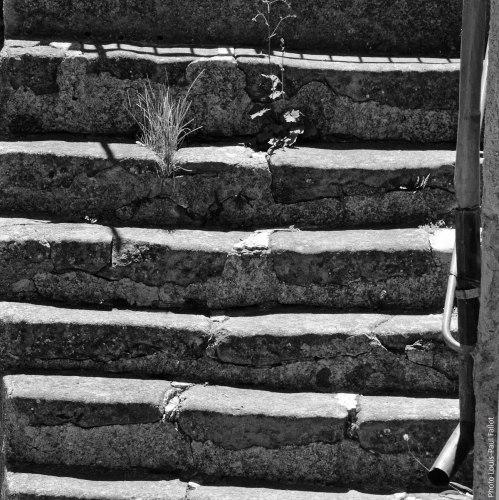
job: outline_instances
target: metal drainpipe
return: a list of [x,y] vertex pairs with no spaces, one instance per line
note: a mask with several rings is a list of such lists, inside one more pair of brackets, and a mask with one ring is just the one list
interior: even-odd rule
[[[485,92],[488,64],[483,62],[485,43],[487,0],[463,0],[463,25],[461,43],[461,55],[458,134],[456,155],[455,186],[458,207],[456,211],[456,241],[453,255],[443,318],[443,335],[448,345],[459,353],[459,382],[460,422],[441,452],[428,475],[430,482],[436,486],[446,486],[474,446],[475,404],[473,385],[473,349],[477,341],[481,268],[480,227],[480,136],[485,104]],[[458,339],[454,339],[450,333],[450,320],[455,296],[457,300],[458,310]]]

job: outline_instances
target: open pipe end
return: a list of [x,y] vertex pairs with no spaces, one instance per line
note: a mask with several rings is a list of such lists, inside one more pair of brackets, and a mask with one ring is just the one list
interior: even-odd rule
[[440,487],[444,487],[448,485],[451,479],[465,460],[472,449],[474,444],[473,433],[474,427],[473,423],[460,422],[448,440],[428,474],[429,481],[435,486]]
[[448,474],[444,470],[437,468],[432,468],[428,474],[428,478],[430,482],[433,486],[439,487],[443,487],[448,486],[450,482],[450,478]]

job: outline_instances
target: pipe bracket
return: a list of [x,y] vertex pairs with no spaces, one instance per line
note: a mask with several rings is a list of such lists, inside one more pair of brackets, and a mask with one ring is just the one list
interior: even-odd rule
[[476,298],[480,298],[481,288],[479,287],[477,288],[462,290],[456,290],[455,293],[455,297],[458,299],[462,299],[467,300]]

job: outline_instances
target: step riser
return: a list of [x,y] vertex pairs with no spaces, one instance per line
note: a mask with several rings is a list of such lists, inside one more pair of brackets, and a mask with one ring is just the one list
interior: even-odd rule
[[[430,319],[424,316],[346,315],[341,317],[305,311],[274,316],[229,317],[210,319],[203,316],[120,311],[83,311],[76,315],[70,310],[5,302],[0,311],[0,365],[4,371],[21,371],[29,369],[66,370],[89,370],[114,373],[126,373],[222,384],[244,384],[299,391],[380,393],[385,392],[425,392],[455,394],[457,390],[458,368],[457,356],[440,343],[440,316]],[[410,329],[415,333],[398,334]]]
[[130,373],[140,375],[173,378],[199,382],[205,381],[218,384],[238,384],[264,386],[275,389],[324,392],[335,392],[339,391],[354,392],[364,391],[363,394],[406,393],[425,393],[457,395],[458,381],[457,377],[458,363],[451,355],[441,355],[437,361],[444,366],[421,366],[402,355],[396,356],[384,352],[380,354],[366,351],[361,359],[353,362],[349,359],[321,359],[314,361],[289,362],[285,366],[248,368],[221,363],[217,360],[205,358],[197,362],[176,359],[166,350],[137,360],[124,360],[105,362],[82,361],[78,359],[49,360],[29,359],[22,363],[16,363],[9,360],[2,365],[6,371],[34,369],[59,370],[86,370],[113,373]]
[[[393,486],[404,487],[423,485],[427,474],[407,450],[404,433],[410,437],[411,451],[429,466],[457,423],[457,401],[428,400],[424,401],[383,398],[382,405],[389,405],[392,413],[397,405],[407,404],[409,408],[400,408],[400,415],[387,417],[377,406],[380,398],[348,397],[348,405],[343,396],[308,394],[279,394],[260,391],[247,391],[219,386],[200,386],[169,390],[163,418],[153,422],[154,414],[145,417],[140,403],[126,416],[132,420],[143,419],[142,423],[116,423],[125,418],[122,412],[104,391],[97,394],[99,401],[88,407],[93,395],[84,396],[85,402],[78,397],[78,388],[60,398],[58,391],[48,386],[43,389],[52,399],[38,392],[32,396],[16,389],[15,377],[6,377],[4,386],[6,421],[6,457],[8,462],[87,467],[96,466],[114,469],[144,468],[167,471],[194,470],[212,476],[242,477],[290,482],[381,487]],[[272,398],[276,406],[270,409],[263,398]],[[148,392],[147,382],[132,382]],[[103,379],[94,379],[100,391]],[[434,411],[434,405],[442,405],[438,413]]]
[[[155,49],[126,46],[122,51],[115,45],[102,49],[93,45],[82,47],[76,43],[70,50],[45,46],[18,48],[13,42],[2,51],[1,70],[3,102],[0,108],[3,127],[0,132],[17,134],[61,131],[92,134],[135,135],[138,127],[128,109],[128,103],[144,85],[144,77],[149,76],[155,82],[165,80],[165,69],[172,89],[180,94],[204,70],[191,91],[193,125],[202,127],[200,135],[222,137],[255,135],[261,124],[249,118],[249,110],[264,96],[262,72],[268,73],[265,57],[254,56],[254,51],[242,51],[213,58],[220,53],[231,53],[229,49],[205,51],[200,58],[180,48],[173,58],[172,49],[162,51],[164,55],[143,54]],[[430,143],[455,140],[457,125],[457,107],[459,76],[458,64],[391,63],[337,62],[301,59],[300,54],[286,60],[286,91],[289,96],[287,105],[301,109],[318,130],[317,139],[332,140],[345,137],[357,140],[407,140]]]
[[[6,38],[27,37],[63,37],[106,39],[146,40],[157,43],[158,39],[165,43],[224,44],[260,45],[266,36],[262,21],[256,24],[251,20],[262,8],[262,3],[255,0],[250,2],[227,0],[214,2],[196,1],[186,5],[170,0],[166,2],[144,4],[138,0],[117,7],[111,2],[100,2],[98,17],[93,4],[81,1],[68,4],[62,0],[38,3],[35,16],[29,1],[7,0],[5,4]],[[435,4],[426,0],[414,1],[409,5],[401,0],[386,5],[382,0],[339,5],[337,0],[320,1],[292,4],[292,10],[297,16],[296,20],[290,20],[283,33],[287,47],[325,49],[363,53],[418,54],[457,54],[460,46],[461,7],[459,3],[448,0]]]
[[[417,222],[449,218],[455,204],[453,189],[454,151],[384,150],[359,150],[299,148],[304,151],[277,153],[267,160],[263,154],[254,154],[251,149],[240,146],[211,146],[186,148],[181,151],[180,170],[174,179],[158,178],[156,164],[146,149],[134,144],[74,143],[58,141],[0,143],[0,183],[3,195],[0,200],[0,211],[57,215],[79,223],[85,216],[97,219],[99,223],[151,224],[161,226],[214,227],[283,226],[330,227]],[[301,156],[310,155],[317,163],[316,167],[304,165]],[[412,190],[416,181],[429,178],[424,189]],[[341,155],[347,159],[335,165],[335,158]],[[379,159],[371,165],[365,165],[374,155]],[[297,155],[296,163],[288,158]]]
[[[394,486],[401,488],[427,485],[426,472],[408,452],[386,455],[375,454],[361,448],[357,443],[346,441],[335,444],[316,443],[304,447],[292,446],[275,450],[257,447],[246,450],[228,450],[208,443],[182,442],[183,453],[187,454],[190,446],[192,457],[186,458],[180,456],[178,434],[173,425],[158,424],[154,426],[130,427],[124,431],[117,426],[83,431],[76,427],[38,429],[26,426],[23,434],[11,437],[10,452],[16,459],[32,463],[78,466],[93,466],[97,464],[113,468],[143,467],[154,470],[171,471],[182,469],[194,469],[200,473],[218,477],[242,477],[275,481],[315,484],[332,484],[343,486],[384,488]],[[421,461],[429,468],[439,453],[422,456]],[[469,480],[471,468],[469,464],[461,474]],[[29,443],[36,443],[37,451],[29,451]],[[442,435],[451,434],[452,428],[442,429]],[[115,442],[120,442],[120,449],[112,448]],[[90,451],[83,453],[77,451],[85,448]],[[175,451],[171,450],[172,442],[176,445]]]
[[[435,251],[431,243],[435,237],[420,229],[409,230],[318,232],[269,230],[256,233],[192,231],[165,231],[68,224],[32,224],[23,219],[7,219],[0,242],[2,272],[0,294],[2,300],[48,300],[105,305],[118,304],[147,307],[183,307],[202,306],[213,309],[264,304],[296,304],[342,308],[394,308],[423,309],[440,307],[444,297],[451,248],[446,240],[444,251]],[[453,231],[444,230],[437,233],[452,238]]]

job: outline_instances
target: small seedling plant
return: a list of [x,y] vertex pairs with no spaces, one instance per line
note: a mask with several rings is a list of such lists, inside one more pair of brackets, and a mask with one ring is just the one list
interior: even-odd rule
[[[253,18],[253,22],[262,21],[266,28],[266,40],[268,47],[268,74],[261,75],[269,83],[268,104],[255,104],[250,111],[250,118],[262,120],[262,127],[259,133],[248,144],[258,150],[266,150],[270,155],[277,149],[293,146],[299,136],[308,137],[316,133],[315,127],[311,124],[307,123],[305,115],[298,109],[286,109],[286,94],[284,86],[284,66],[285,44],[283,36],[279,37],[281,56],[278,71],[274,72],[274,68],[272,64],[271,48],[273,39],[278,36],[286,21],[297,17],[291,13],[280,15],[278,20],[273,24],[272,9],[279,4],[290,12],[292,6],[288,0],[262,0],[263,9],[258,11],[257,15]],[[275,106],[278,100],[282,101],[279,107]]]

